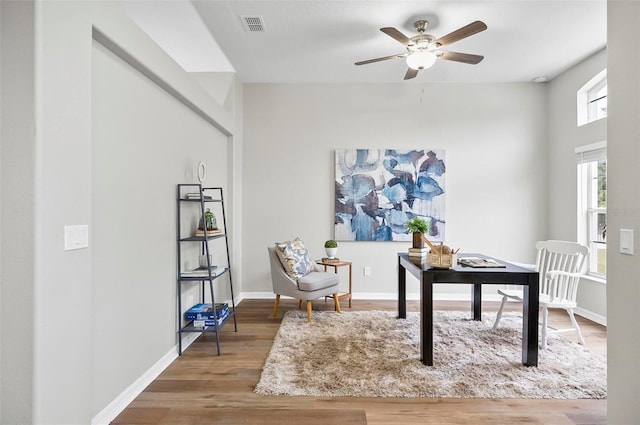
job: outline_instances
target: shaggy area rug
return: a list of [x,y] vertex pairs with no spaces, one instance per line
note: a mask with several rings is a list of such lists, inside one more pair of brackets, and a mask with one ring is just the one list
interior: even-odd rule
[[308,324],[305,311],[290,311],[284,317],[255,390],[259,395],[288,395],[311,396],[496,398],[538,398],[553,399],[606,398],[606,359],[573,342],[556,335],[549,336],[547,351],[539,350],[538,367],[526,367],[521,364],[521,317],[504,317],[496,331],[491,328],[496,315],[483,315],[483,321],[472,321],[470,312],[434,312],[434,367],[425,366],[420,362],[419,343],[419,313],[409,313],[406,320],[397,319],[397,312],[371,311],[334,313],[330,312],[313,312],[313,323]]

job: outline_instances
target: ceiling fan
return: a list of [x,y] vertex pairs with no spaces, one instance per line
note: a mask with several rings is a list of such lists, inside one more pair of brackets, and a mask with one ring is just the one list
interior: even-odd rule
[[372,59],[356,62],[355,65],[361,65],[393,59],[406,58],[408,69],[404,77],[405,80],[416,78],[418,71],[431,67],[437,59],[441,59],[471,64],[476,64],[483,60],[485,56],[439,50],[441,48],[487,29],[486,23],[479,21],[475,21],[444,36],[437,39],[433,36],[425,33],[428,24],[427,20],[417,20],[414,25],[419,34],[410,38],[394,27],[386,27],[379,29],[384,33],[395,39],[406,47],[406,53]]

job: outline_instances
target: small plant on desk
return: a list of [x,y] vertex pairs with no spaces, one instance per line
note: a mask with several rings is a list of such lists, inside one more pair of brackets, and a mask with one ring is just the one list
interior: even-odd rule
[[416,216],[406,222],[405,223],[406,233],[413,233],[413,241],[412,246],[417,249],[424,248],[424,242],[422,236],[428,232],[429,228],[429,223],[425,220],[418,216]]

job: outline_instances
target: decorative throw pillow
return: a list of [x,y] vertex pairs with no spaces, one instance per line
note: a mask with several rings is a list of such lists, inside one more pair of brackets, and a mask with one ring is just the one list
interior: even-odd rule
[[278,256],[286,272],[292,279],[297,280],[310,272],[315,270],[314,264],[302,240],[298,238],[291,241],[279,242],[275,244]]

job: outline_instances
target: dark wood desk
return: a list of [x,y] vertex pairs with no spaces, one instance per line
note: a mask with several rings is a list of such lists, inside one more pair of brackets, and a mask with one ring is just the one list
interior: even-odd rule
[[[421,356],[422,363],[429,366],[433,366],[433,284],[447,283],[452,284],[472,284],[472,308],[474,320],[481,320],[481,302],[482,284],[507,284],[523,286],[523,319],[522,342],[522,364],[528,366],[537,366],[538,354],[538,326],[539,284],[538,273],[530,270],[495,259],[500,263],[505,264],[506,268],[478,268],[456,265],[450,269],[434,269],[426,264],[426,258],[419,258],[409,257],[407,253],[398,253],[398,289],[399,293],[398,304],[399,318],[406,318],[406,270],[420,280],[421,292],[420,304],[421,308],[421,327],[420,334]],[[459,254],[459,258],[467,256],[490,258],[481,254]]]

